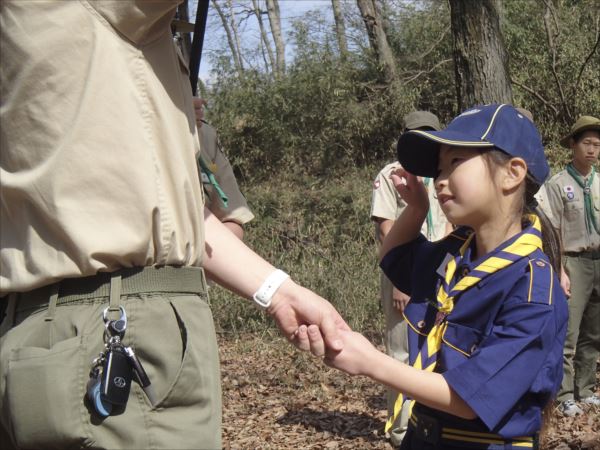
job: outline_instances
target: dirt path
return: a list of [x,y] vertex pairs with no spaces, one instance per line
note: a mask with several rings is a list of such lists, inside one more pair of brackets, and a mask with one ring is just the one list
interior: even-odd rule
[[[269,336],[250,335],[235,339],[220,338],[221,367],[223,380],[223,440],[226,449],[392,449],[383,436],[383,428],[386,417],[383,388],[363,377],[350,377],[323,365],[317,360],[298,352],[280,339]],[[589,409],[585,416],[571,419],[554,416],[544,450],[600,449],[600,408]]]

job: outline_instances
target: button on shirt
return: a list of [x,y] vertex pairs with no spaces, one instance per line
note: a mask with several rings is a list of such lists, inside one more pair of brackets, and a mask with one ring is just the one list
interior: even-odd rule
[[[541,413],[546,403],[559,388],[562,377],[562,354],[567,322],[567,305],[557,277],[552,271],[545,255],[539,250],[484,278],[477,284],[456,297],[453,310],[446,318],[448,322],[435,371],[442,373],[449,385],[477,414],[477,420],[465,420],[452,416],[452,425],[466,430],[492,432],[508,438],[534,434],[541,427]],[[382,260],[381,267],[397,288],[411,294],[411,301],[404,312],[409,325],[410,360],[412,364],[436,319],[436,292],[444,273],[444,265],[447,255],[456,255],[467,236],[463,227],[442,241],[432,244],[422,236],[411,242],[391,250]],[[475,261],[470,260],[475,243],[474,239],[461,261],[457,276],[469,272],[497,250]],[[449,416],[440,413],[441,420]]]
[[86,276],[123,267],[157,265],[201,265],[204,242],[203,219],[203,196],[194,157],[199,148],[187,69],[171,38],[170,26],[178,1],[53,1],[43,2],[4,0],[0,11],[2,62],[0,66],[1,102],[0,210],[1,214],[0,294],[27,291],[67,277]]

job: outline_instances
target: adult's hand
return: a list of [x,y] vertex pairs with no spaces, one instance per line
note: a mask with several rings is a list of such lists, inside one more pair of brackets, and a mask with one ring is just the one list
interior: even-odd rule
[[[271,305],[268,309],[269,314],[274,318],[283,334],[295,345],[302,350],[310,351],[317,356],[324,356],[326,349],[336,352],[342,350],[343,344],[339,335],[340,331],[350,331],[349,327],[334,307],[327,301],[313,292],[289,280],[283,284],[274,297]],[[304,333],[308,325],[311,325],[311,333],[318,334],[316,346],[311,346],[309,342],[301,332],[301,326]]]
[[565,294],[568,298],[571,296],[570,281],[570,279],[568,275],[563,267],[561,267],[560,280],[560,284]]
[[205,99],[197,97],[193,97],[193,103],[196,121],[196,123],[199,130],[202,126],[202,121],[204,118],[204,106],[208,105]]
[[403,313],[407,305],[410,300],[410,296],[395,288],[393,288],[392,299],[394,308],[400,312]]
[[[205,249],[202,262],[208,277],[222,286],[249,300],[264,281],[276,268],[255,253],[240,240],[209,210],[205,207]],[[300,341],[296,332],[301,325],[315,325],[316,331],[322,336],[324,344],[315,354],[324,352],[325,347],[338,351],[342,346],[338,334],[339,330],[349,330],[349,327],[330,303],[315,293],[287,279],[274,294],[268,311],[274,318],[286,338],[303,350],[311,350],[310,346]]]

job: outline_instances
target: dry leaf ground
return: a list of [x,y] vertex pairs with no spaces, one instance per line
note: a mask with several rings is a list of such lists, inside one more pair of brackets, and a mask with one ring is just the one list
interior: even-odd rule
[[[327,367],[308,355],[296,351],[280,338],[266,334],[262,336],[253,334],[234,337],[221,336],[220,341],[221,365],[223,384],[223,440],[225,449],[392,449],[383,436],[384,422],[386,418],[384,392],[382,387],[363,377],[351,377]],[[585,415],[575,418],[564,418],[557,413],[553,415],[543,449],[548,450],[600,449],[600,408],[587,407]]]

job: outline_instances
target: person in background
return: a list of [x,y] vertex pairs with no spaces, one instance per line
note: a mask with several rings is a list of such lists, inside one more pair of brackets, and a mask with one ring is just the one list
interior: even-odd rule
[[549,203],[552,210],[552,222],[562,237],[563,253],[563,273],[560,282],[569,299],[569,318],[568,331],[564,352],[564,377],[558,398],[561,412],[568,417],[584,412],[576,401],[591,405],[600,405],[600,398],[596,392],[596,366],[600,350],[600,178],[596,172],[600,150],[600,119],[590,116],[582,116],[572,126],[570,131],[561,141],[562,146],[571,150],[572,158],[565,169],[553,176],[547,184]]
[[[204,107],[207,103],[205,99],[194,97],[193,102],[200,143],[200,153],[198,158],[203,158],[199,164],[199,173],[207,199],[206,206],[223,224],[239,238],[243,240],[244,232],[243,226],[254,218],[245,198],[240,190],[231,165],[223,151],[215,128],[204,120]],[[210,178],[210,174],[214,175],[215,185]]]
[[[380,276],[381,296],[381,302],[385,319],[385,328],[384,337],[387,353],[394,358],[406,363],[408,359],[407,326],[403,316],[404,309],[410,298],[408,294],[396,289],[382,271]],[[391,175],[402,166],[396,161],[387,165],[379,172],[373,184],[371,207],[371,219],[374,223],[377,242],[379,247],[395,221],[406,208],[406,204],[395,188],[391,179]],[[427,189],[430,200],[430,207],[426,220],[423,224],[421,231],[430,241],[437,241],[453,230],[435,198],[435,191],[431,177],[423,180]],[[441,130],[440,123],[438,117],[427,111],[413,111],[403,118],[405,131],[412,130]],[[409,417],[409,403],[405,402],[395,424],[387,434],[392,444],[399,445],[406,431]],[[388,415],[393,416],[395,402],[398,397],[398,391],[391,389],[387,389],[387,403]]]

